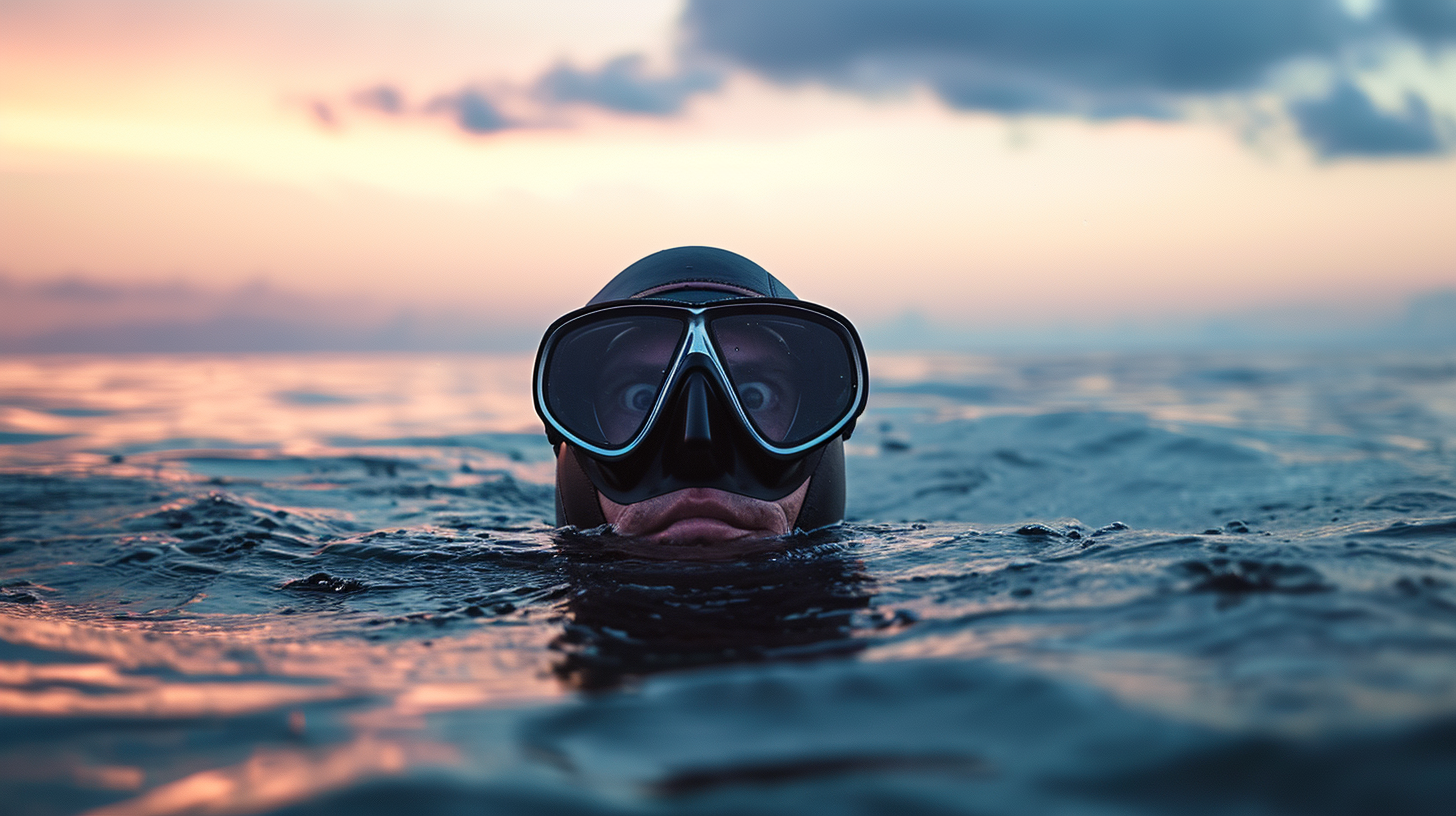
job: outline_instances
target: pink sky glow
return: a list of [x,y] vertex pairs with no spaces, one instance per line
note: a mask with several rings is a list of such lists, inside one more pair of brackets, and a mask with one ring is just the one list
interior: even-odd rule
[[[167,286],[226,293],[261,281],[313,303],[384,313],[401,306],[541,322],[582,302],[619,268],[654,250],[681,244],[716,244],[756,259],[804,295],[871,322],[914,310],[940,321],[998,325],[1035,311],[1046,319],[1102,323],[1162,316],[1200,318],[1248,309],[1316,304],[1394,314],[1410,296],[1456,285],[1456,163],[1451,157],[1456,59],[1444,39],[1418,46],[1389,33],[1272,63],[1257,82],[1147,97],[1168,106],[1161,115],[1095,114],[1066,103],[1018,112],[952,98],[944,76],[869,54],[849,80],[818,66],[779,69],[707,28],[720,3],[558,1],[530,4],[463,2],[8,0],[0,3],[0,273],[13,291],[69,277],[137,292],[109,307],[138,321],[166,313]],[[1364,146],[1317,129],[1320,111],[1368,98],[1367,114],[1389,115],[1395,147]],[[26,332],[63,327],[66,317],[32,310]],[[649,95],[614,102],[612,79],[639,82]],[[1067,100],[1113,94],[1102,86],[1069,86]],[[1383,48],[1355,74],[1348,53]],[[1373,27],[1383,12],[1355,11],[1349,19]],[[585,87],[548,84],[561,68]],[[993,78],[1024,83],[1010,68]]]

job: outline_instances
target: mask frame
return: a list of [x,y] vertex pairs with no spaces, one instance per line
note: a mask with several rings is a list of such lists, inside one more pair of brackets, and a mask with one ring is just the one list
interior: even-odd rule
[[[686,487],[713,487],[765,500],[776,500],[794,491],[817,466],[823,447],[836,438],[848,438],[867,401],[869,376],[862,343],[851,322],[831,309],[804,301],[775,298],[737,298],[698,305],[666,300],[636,299],[591,305],[558,318],[544,333],[533,370],[533,403],[553,445],[568,444],[578,449],[583,468],[594,485],[613,502],[631,503]],[[796,444],[780,444],[764,436],[749,417],[709,328],[715,317],[737,316],[791,317],[831,328],[844,344],[852,394],[832,422]],[[554,415],[549,404],[548,366],[560,340],[572,332],[599,322],[633,315],[671,317],[685,325],[654,401],[637,431],[621,444],[601,444],[576,433]]]

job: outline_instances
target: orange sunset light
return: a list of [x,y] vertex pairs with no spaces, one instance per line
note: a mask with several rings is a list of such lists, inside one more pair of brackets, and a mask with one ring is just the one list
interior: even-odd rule
[[[120,287],[176,282],[204,290],[228,290],[257,281],[314,298],[363,297],[388,305],[540,320],[582,301],[614,271],[651,250],[684,243],[718,244],[755,257],[807,294],[873,320],[913,310],[947,321],[1005,322],[1032,303],[1046,317],[1097,322],[1157,314],[1200,317],[1248,308],[1314,303],[1393,312],[1411,296],[1456,284],[1456,244],[1446,238],[1456,180],[1451,158],[1453,61],[1447,51],[1404,44],[1381,29],[1389,56],[1358,76],[1340,59],[1314,50],[1270,58],[1257,75],[1203,87],[1159,86],[1159,77],[1089,85],[1063,67],[1025,68],[1036,41],[1000,68],[973,50],[977,73],[953,76],[868,44],[854,62],[783,66],[757,46],[731,40],[727,8],[715,2],[552,3],[219,2],[69,0],[0,5],[0,269],[15,287],[71,276]],[[998,102],[1033,80],[1047,83],[1032,102]],[[1340,111],[1375,121],[1345,133],[1333,129]],[[1114,102],[1133,112],[1095,113]],[[1366,14],[1351,25],[1387,25]]]

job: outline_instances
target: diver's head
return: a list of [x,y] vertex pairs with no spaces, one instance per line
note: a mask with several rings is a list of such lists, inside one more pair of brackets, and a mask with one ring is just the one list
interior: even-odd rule
[[586,306],[559,319],[546,332],[537,356],[534,383],[535,407],[557,452],[557,523],[585,528],[610,523],[622,534],[656,539],[721,541],[760,538],[841,522],[845,508],[843,445],[866,401],[868,375],[860,340],[848,320],[826,308],[798,300],[790,290],[756,263],[734,253],[707,247],[680,247],[649,255],[618,274]]

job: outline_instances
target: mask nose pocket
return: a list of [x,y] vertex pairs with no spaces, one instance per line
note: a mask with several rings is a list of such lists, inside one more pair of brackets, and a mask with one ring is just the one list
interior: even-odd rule
[[733,469],[733,454],[725,423],[728,419],[718,398],[713,393],[705,374],[695,373],[687,377],[680,400],[680,433],[675,435],[678,449],[673,468],[679,478],[692,481],[709,481]]
[[705,381],[701,376],[693,376],[687,384],[685,396],[685,410],[683,440],[684,445],[690,447],[706,446],[711,447],[713,440],[708,391]]

